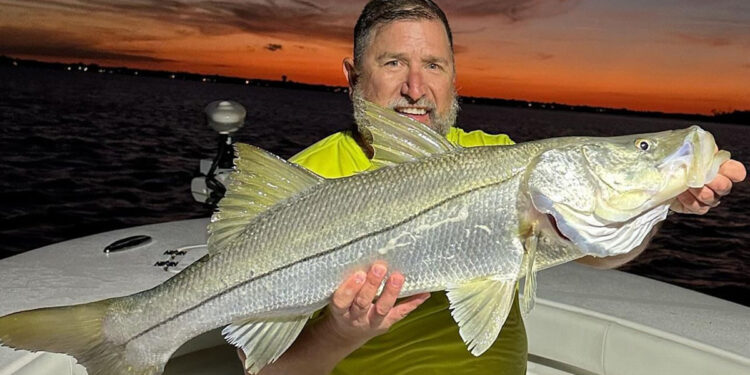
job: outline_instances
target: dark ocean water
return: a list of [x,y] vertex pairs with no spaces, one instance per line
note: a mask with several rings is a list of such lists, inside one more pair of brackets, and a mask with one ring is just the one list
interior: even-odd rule
[[[345,94],[283,89],[37,69],[0,67],[0,258],[56,242],[123,227],[208,216],[211,212],[191,198],[190,181],[197,172],[199,159],[213,157],[218,136],[205,125],[202,110],[211,100],[228,99],[242,103],[248,110],[246,125],[235,138],[288,157],[328,134],[348,127],[352,120],[350,102]],[[705,216],[671,215],[647,251],[622,269],[750,306],[750,184],[742,183],[715,209]],[[687,127],[690,121],[561,112],[464,104],[458,120],[463,128],[507,133],[518,142],[556,136],[579,135],[618,135]],[[747,163],[750,157],[750,126],[701,123],[734,158]]]

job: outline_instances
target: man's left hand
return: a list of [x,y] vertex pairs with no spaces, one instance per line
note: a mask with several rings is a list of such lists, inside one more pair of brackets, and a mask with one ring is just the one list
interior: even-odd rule
[[721,198],[726,195],[731,191],[733,184],[743,181],[746,176],[746,170],[743,164],[735,160],[730,159],[721,165],[717,176],[712,181],[700,188],[691,188],[679,195],[670,208],[676,212],[702,215],[706,213],[710,208],[715,207],[719,204]]

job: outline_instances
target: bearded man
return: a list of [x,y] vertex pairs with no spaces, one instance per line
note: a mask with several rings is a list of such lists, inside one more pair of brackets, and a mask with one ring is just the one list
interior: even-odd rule
[[[294,344],[274,363],[263,368],[261,374],[489,374],[526,374],[527,342],[517,296],[498,338],[491,348],[478,357],[472,356],[459,336],[458,328],[449,311],[449,303],[444,292],[424,293],[396,301],[405,277],[396,271],[386,278],[388,265],[376,262],[369,270],[356,272],[343,282],[335,293],[327,310],[308,324]],[[452,143],[465,147],[489,145],[508,145],[513,143],[507,135],[491,135],[478,131],[468,133],[454,126],[458,110],[455,83],[456,77],[451,30],[443,11],[431,0],[373,0],[366,5],[356,24],[354,32],[354,57],[344,59],[343,67],[355,108],[364,99],[394,110],[426,125],[443,135]],[[331,135],[289,159],[326,178],[346,177],[369,169],[372,150],[357,130],[353,129]],[[683,212],[704,213],[731,189],[732,183],[744,179],[745,170],[741,163],[731,160],[723,165],[717,178],[704,188],[686,192],[679,197],[679,203],[674,209]],[[615,267],[635,258],[646,245],[627,254],[608,258],[583,258],[580,262],[602,268]],[[378,291],[384,280],[385,284],[379,297]]]

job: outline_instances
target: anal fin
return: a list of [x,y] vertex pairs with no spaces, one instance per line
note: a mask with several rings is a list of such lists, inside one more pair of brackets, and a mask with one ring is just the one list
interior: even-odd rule
[[496,340],[510,311],[515,294],[515,280],[496,280],[487,278],[472,281],[462,284],[454,288],[449,288],[447,294],[451,304],[451,313],[459,327],[459,333],[473,355],[478,356],[485,352]]
[[229,343],[242,349],[246,356],[245,369],[254,374],[259,372],[262,368],[278,359],[293,343],[303,328],[310,316],[297,316],[263,321],[251,320],[231,324],[223,329],[222,333]]

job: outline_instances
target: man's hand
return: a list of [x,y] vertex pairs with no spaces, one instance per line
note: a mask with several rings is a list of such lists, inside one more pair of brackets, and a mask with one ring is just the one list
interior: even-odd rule
[[[404,276],[396,271],[389,277],[380,296],[376,300],[377,292],[385,277],[387,270],[384,263],[375,263],[368,272],[358,271],[345,280],[334,293],[326,315],[319,320],[305,327],[298,338],[286,352],[275,362],[263,368],[258,375],[291,374],[321,375],[330,373],[338,362],[372,338],[387,331],[394,323],[402,319],[427,299],[431,294],[423,293],[409,297],[396,304],[396,300],[404,283]],[[236,350],[243,364],[246,357],[241,349]]]
[[679,195],[670,208],[677,213],[704,214],[711,208],[716,207],[719,203],[721,198],[726,195],[731,191],[733,183],[737,183],[743,181],[746,176],[746,170],[742,163],[731,159],[721,164],[718,174],[716,178],[701,188],[691,188]]
[[370,339],[385,332],[396,322],[402,319],[426,300],[431,294],[425,293],[412,296],[396,304],[396,300],[404,283],[404,276],[396,271],[390,275],[380,296],[376,299],[377,292],[387,273],[386,265],[382,263],[375,263],[367,273],[359,271],[350,276],[334,293],[329,308],[329,315],[325,324],[326,329],[346,344],[362,345]]
[[[746,176],[746,170],[742,163],[730,159],[721,165],[717,177],[701,188],[691,188],[679,195],[670,208],[675,212],[701,215],[707,213],[709,209],[718,205],[721,198],[730,192],[733,184],[744,180]],[[580,258],[577,262],[601,269],[616,268],[634,259],[645,250],[651,237],[659,226],[655,226],[645,242],[628,253],[603,258],[588,256]]]

